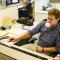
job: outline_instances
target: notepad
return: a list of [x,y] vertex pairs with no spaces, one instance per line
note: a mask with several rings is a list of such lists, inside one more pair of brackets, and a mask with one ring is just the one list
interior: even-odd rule
[[9,33],[6,31],[1,31],[0,29],[0,37],[3,37],[7,35]]
[[9,42],[8,43],[9,39],[4,39],[0,41],[0,43],[6,45],[10,47],[15,43],[13,42]]

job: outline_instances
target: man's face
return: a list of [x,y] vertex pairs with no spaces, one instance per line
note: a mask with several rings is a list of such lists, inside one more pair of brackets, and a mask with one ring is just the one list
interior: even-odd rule
[[58,18],[57,20],[54,15],[48,15],[48,17],[47,22],[50,23],[51,26],[55,26],[58,22]]

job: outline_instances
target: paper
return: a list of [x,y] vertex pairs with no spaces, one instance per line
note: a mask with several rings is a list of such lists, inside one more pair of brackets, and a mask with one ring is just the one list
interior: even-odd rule
[[0,43],[3,44],[4,44],[10,47],[15,43],[13,42],[9,42],[8,43],[9,39],[2,39],[4,40],[0,40]]

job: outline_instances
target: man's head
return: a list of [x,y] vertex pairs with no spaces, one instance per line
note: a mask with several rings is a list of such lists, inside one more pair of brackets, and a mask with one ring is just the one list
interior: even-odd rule
[[53,26],[57,25],[60,18],[60,11],[56,9],[51,9],[50,11],[49,9],[48,16],[47,22],[50,23],[51,26]]

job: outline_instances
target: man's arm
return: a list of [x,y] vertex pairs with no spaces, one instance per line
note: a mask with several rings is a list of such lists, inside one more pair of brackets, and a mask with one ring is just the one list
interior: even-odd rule
[[56,48],[54,47],[50,47],[48,48],[44,48],[44,51],[51,52],[56,52]]
[[18,42],[23,39],[30,38],[31,37],[28,31],[24,32],[22,34],[15,37],[10,37],[10,41],[12,42],[16,42],[14,44]]
[[46,22],[41,21],[43,22],[41,22],[38,24],[36,25],[38,26],[36,26],[32,29],[28,31],[24,32],[19,36],[17,37],[18,36],[14,37],[10,37],[10,41],[18,43],[17,42],[23,39],[28,38],[34,35],[35,34],[41,32],[39,31],[44,24]]
[[54,47],[47,47],[41,48],[43,47],[39,47],[35,49],[37,50],[36,51],[41,53],[42,52],[56,52],[56,48]]

